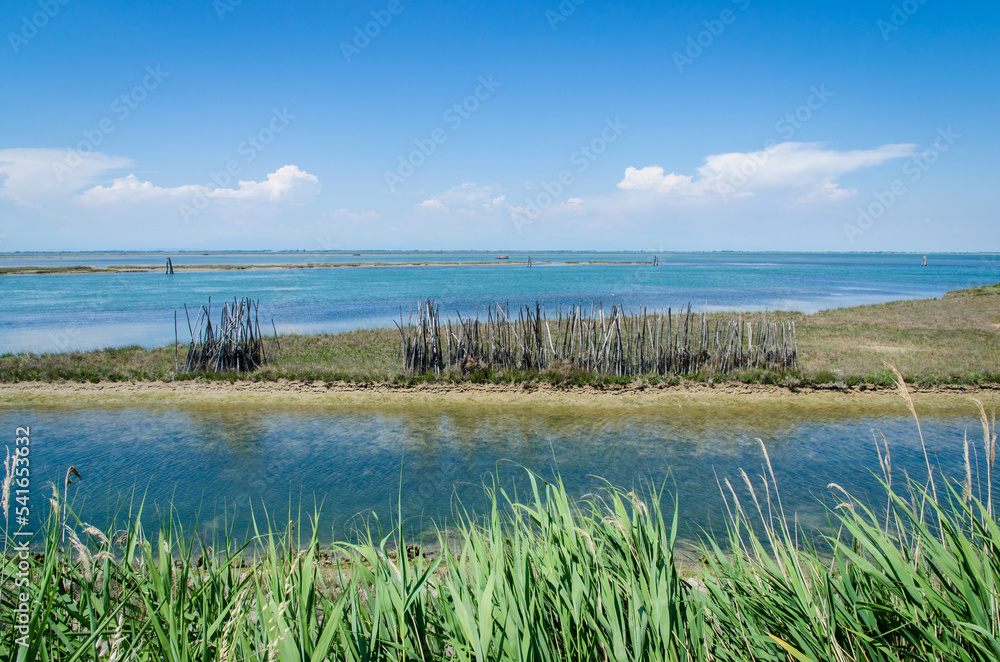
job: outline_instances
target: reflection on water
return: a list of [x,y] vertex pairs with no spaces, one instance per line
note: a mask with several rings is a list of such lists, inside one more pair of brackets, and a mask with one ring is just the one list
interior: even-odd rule
[[[208,532],[227,519],[240,532],[248,526],[251,506],[285,514],[290,506],[311,514],[314,503],[322,503],[321,538],[346,537],[363,520],[356,515],[374,512],[385,522],[401,514],[416,527],[445,522],[458,503],[474,509],[483,505],[481,483],[494,472],[505,489],[525,488],[523,467],[551,480],[559,472],[572,495],[581,496],[602,486],[601,477],[620,487],[663,485],[678,497],[684,537],[721,524],[723,511],[718,481],[728,478],[741,489],[740,467],[753,476],[763,471],[759,437],[767,446],[787,510],[796,510],[801,524],[820,527],[826,522],[819,500],[829,498],[828,484],[835,482],[858,495],[875,494],[879,488],[872,472],[879,470],[872,429],[883,431],[890,443],[896,475],[926,476],[923,457],[913,421],[901,415],[848,415],[809,410],[807,416],[777,407],[711,407],[628,410],[591,408],[417,407],[388,409],[164,405],[108,408],[34,407],[0,408],[0,430],[30,424],[33,443],[33,503],[37,514],[46,502],[46,481],[58,481],[71,464],[84,475],[75,495],[85,520],[103,526],[110,508],[134,489],[161,510],[171,503],[186,526]],[[948,477],[962,476],[962,440],[967,427],[973,435],[980,428],[972,411],[923,418],[925,439],[933,461]],[[147,507],[151,525],[156,509]]]

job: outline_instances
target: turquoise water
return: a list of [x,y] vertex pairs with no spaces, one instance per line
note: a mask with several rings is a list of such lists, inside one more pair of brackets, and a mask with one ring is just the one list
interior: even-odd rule
[[[11,442],[16,425],[32,427],[32,499],[37,517],[47,507],[48,481],[61,482],[68,466],[74,465],[84,477],[70,492],[83,519],[103,527],[119,498],[145,493],[147,527],[172,505],[188,531],[210,535],[228,521],[237,533],[245,533],[252,508],[266,507],[285,522],[289,506],[311,515],[314,505],[322,502],[321,535],[324,540],[346,538],[374,512],[385,523],[396,517],[398,501],[409,527],[427,531],[430,519],[444,525],[459,503],[474,510],[483,506],[482,482],[492,473],[500,473],[502,487],[525,489],[524,468],[551,480],[558,472],[575,498],[602,488],[600,476],[619,486],[666,485],[668,495],[677,495],[683,538],[721,525],[724,512],[718,482],[729,479],[742,497],[746,494],[738,471],[742,468],[758,483],[764,460],[757,437],[767,444],[786,510],[807,527],[824,528],[823,501],[830,501],[832,481],[860,496],[880,494],[872,472],[879,472],[872,430],[881,430],[889,441],[896,482],[907,472],[918,480],[927,476],[914,422],[906,416],[779,406],[656,408],[633,410],[571,407],[535,408],[495,406],[371,408],[164,405],[123,407],[0,407],[0,429]],[[971,406],[951,412],[936,412],[921,419],[929,453],[939,477],[963,477],[963,439],[967,429],[975,444],[973,462],[982,458],[980,426]]]
[[[0,352],[48,352],[124,345],[163,346],[174,340],[174,313],[178,311],[181,340],[187,328],[182,305],[195,308],[211,299],[216,302],[238,295],[260,298],[262,319],[273,319],[280,333],[334,331],[363,327],[391,326],[392,320],[426,297],[436,298],[444,311],[467,313],[496,301],[529,302],[541,299],[550,307],[599,301],[653,309],[688,304],[716,309],[781,309],[807,311],[900,299],[939,296],[948,290],[1000,282],[1000,257],[994,254],[931,255],[928,268],[920,268],[921,256],[909,254],[684,253],[660,253],[660,266],[621,263],[651,258],[650,254],[532,253],[537,265],[530,269],[517,262],[526,256],[510,253],[513,263],[489,266],[388,267],[190,272],[166,276],[160,273],[0,276]],[[385,261],[385,254],[263,254],[226,253],[193,256],[173,254],[179,263],[264,263],[289,263],[297,255],[305,262]],[[44,258],[22,254],[0,255],[0,266],[12,266],[17,260],[64,264],[159,263],[167,253],[58,255]],[[392,254],[395,261],[468,261],[472,255],[488,259],[493,254],[449,253]],[[615,264],[569,264],[591,260],[619,262]]]

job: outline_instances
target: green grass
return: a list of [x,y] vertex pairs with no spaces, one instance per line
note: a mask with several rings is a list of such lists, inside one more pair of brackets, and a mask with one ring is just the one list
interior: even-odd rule
[[1000,380],[1000,284],[949,293],[940,299],[905,301],[824,311],[796,319],[801,369],[805,375],[830,373],[836,376],[835,381],[859,380],[889,382],[891,377],[881,369],[884,361],[891,362],[913,381],[923,383],[995,383]]
[[[684,379],[697,382],[763,384],[797,387],[891,386],[892,374],[883,367],[887,361],[897,365],[909,383],[925,385],[995,385],[1000,383],[1000,284],[950,293],[939,299],[916,300],[822,311],[811,316],[788,312],[779,317],[796,320],[800,366],[797,371],[743,370],[728,374],[705,373]],[[402,371],[399,353],[399,333],[393,328],[330,334],[282,336],[281,351],[269,366],[242,378],[260,381],[286,380],[336,382],[412,384],[465,382],[501,384],[548,383],[561,386],[617,387],[633,380],[595,374],[560,365],[542,372],[477,371],[464,375],[456,369],[440,375],[416,376]],[[149,350],[137,347],[59,354],[0,354],[0,382],[41,381],[101,382],[175,380],[173,346]],[[180,376],[176,379],[235,380],[234,375],[198,374]],[[643,377],[649,385],[680,383],[679,378]],[[187,347],[180,347],[182,365]]]
[[[459,511],[457,535],[441,533],[441,553],[431,557],[393,551],[408,549],[396,530],[370,531],[358,544],[335,544],[336,564],[314,536],[304,540],[264,516],[250,544],[216,540],[211,554],[171,519],[148,537],[131,514],[115,533],[98,531],[79,522],[57,490],[37,552],[26,561],[29,582],[11,591],[20,563],[8,545],[0,579],[0,656],[17,662],[89,660],[311,660],[590,660],[996,660],[1000,655],[1000,534],[990,492],[982,494],[970,468],[963,485],[902,481],[883,464],[884,503],[876,508],[838,491],[843,503],[829,510],[830,528],[825,538],[796,528],[794,514],[782,510],[778,481],[765,460],[765,474],[738,487],[724,481],[729,535],[703,541],[701,570],[683,574],[675,557],[678,513],[660,491],[628,492],[610,487],[581,501],[571,500],[560,480],[548,485],[529,473],[531,492],[517,499],[487,484],[490,507],[478,517]],[[983,453],[992,458],[997,438],[984,413]],[[18,592],[24,592],[26,629],[17,630]],[[984,485],[992,485],[992,459],[985,467]]]

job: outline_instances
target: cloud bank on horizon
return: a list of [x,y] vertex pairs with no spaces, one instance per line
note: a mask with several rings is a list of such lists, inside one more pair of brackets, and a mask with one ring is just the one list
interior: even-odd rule
[[[398,16],[357,44],[380,8],[307,2],[298,10],[242,4],[219,16],[194,0],[181,0],[171,8],[84,8],[71,5],[1,56],[6,87],[25,91],[0,100],[0,250],[457,248],[567,249],[1000,250],[999,194],[990,180],[1000,135],[991,111],[1000,95],[996,73],[980,64],[1000,56],[1000,7],[961,8],[918,3],[901,24],[890,6],[850,0],[822,13],[722,0],[714,8],[647,2],[628,8],[586,4],[554,23],[533,3],[515,2],[495,7],[403,4]],[[0,20],[13,35],[37,7],[29,0],[14,0]],[[384,173],[402,170],[407,176],[388,189]]]

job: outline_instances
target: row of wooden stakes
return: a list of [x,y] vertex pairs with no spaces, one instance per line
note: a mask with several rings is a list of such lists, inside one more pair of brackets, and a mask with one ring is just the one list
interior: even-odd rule
[[569,367],[600,374],[623,376],[658,375],[694,375],[707,370],[723,374],[745,369],[758,368],[787,371],[797,369],[798,357],[794,322],[770,319],[767,312],[757,315],[709,316],[708,311],[693,312],[690,304],[677,311],[626,310],[620,305],[612,305],[606,310],[603,303],[557,309],[556,315],[548,315],[542,302],[510,309],[509,304],[494,304],[471,318],[442,319],[439,306],[429,299],[419,305],[406,322],[399,312],[400,352],[405,369],[419,374],[438,373],[457,367],[464,372],[545,370],[558,367]]

